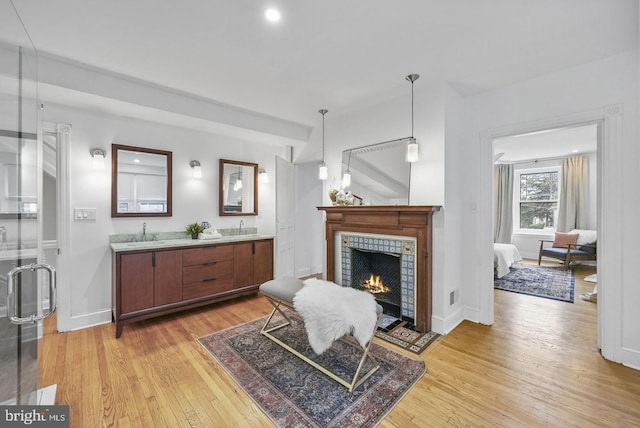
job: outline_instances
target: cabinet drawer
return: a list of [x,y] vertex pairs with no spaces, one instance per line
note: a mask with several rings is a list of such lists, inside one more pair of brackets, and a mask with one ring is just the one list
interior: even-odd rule
[[231,277],[212,280],[205,280],[198,282],[194,282],[183,285],[183,299],[185,300],[213,295],[234,289],[233,279],[232,275]]
[[220,246],[216,246],[183,250],[183,266],[186,266],[202,264],[209,262],[228,260],[232,260],[233,256],[233,245],[222,245]]
[[223,261],[206,263],[197,265],[187,266],[182,269],[182,278],[183,284],[213,279],[219,279],[231,277],[233,273],[233,260],[225,260]]

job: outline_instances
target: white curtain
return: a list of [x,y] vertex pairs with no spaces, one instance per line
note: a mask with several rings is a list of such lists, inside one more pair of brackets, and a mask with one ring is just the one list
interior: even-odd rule
[[566,232],[575,229],[588,229],[588,223],[589,210],[588,199],[588,158],[583,156],[566,158],[563,164],[561,190],[559,204],[558,222],[556,229],[561,232]]
[[494,166],[494,243],[511,243],[513,227],[513,186],[514,180],[513,165],[501,164]]

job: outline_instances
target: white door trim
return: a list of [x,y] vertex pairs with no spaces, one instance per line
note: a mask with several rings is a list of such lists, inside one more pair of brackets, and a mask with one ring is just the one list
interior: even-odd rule
[[57,223],[57,237],[58,255],[56,263],[57,289],[57,331],[67,331],[71,329],[71,281],[70,274],[71,262],[69,258],[71,253],[70,242],[71,214],[69,188],[70,184],[69,175],[69,141],[71,125],[62,123],[44,123],[44,133],[56,133],[56,150],[57,154],[56,159]]
[[[492,129],[481,133],[481,159],[482,165],[480,177],[482,201],[493,201],[493,154],[492,142],[495,138],[548,129],[591,123],[599,123],[598,160],[598,263],[598,344],[604,357],[615,362],[621,362],[621,342],[622,320],[621,307],[622,285],[622,229],[619,224],[619,215],[622,211],[622,172],[620,166],[623,162],[622,154],[623,112],[622,105],[618,104],[584,112]],[[488,254],[483,260],[480,274],[479,307],[479,321],[484,324],[493,324],[494,318],[493,285],[492,214],[491,202],[485,202],[485,209],[480,210],[479,229],[487,231],[479,237],[480,254]]]

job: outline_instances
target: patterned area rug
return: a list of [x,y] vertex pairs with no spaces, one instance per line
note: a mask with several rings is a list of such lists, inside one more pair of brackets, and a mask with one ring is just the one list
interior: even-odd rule
[[[384,315],[379,327],[376,332],[376,336],[384,340],[419,355],[424,350],[440,336],[436,333],[432,332],[422,333],[416,330],[412,324],[395,318]],[[384,320],[386,316],[390,319],[388,321]]]
[[559,268],[546,267],[522,263],[515,263],[510,268],[510,273],[500,278],[494,278],[494,288],[509,291],[573,303],[574,301],[574,276],[572,271]]
[[[257,320],[198,339],[201,344],[270,418],[280,427],[374,427],[385,417],[426,371],[425,362],[411,359],[383,346],[372,344],[370,351],[381,367],[365,382],[350,394],[347,389],[265,337],[259,331],[267,318]],[[359,361],[361,348],[351,337],[338,340],[330,349],[320,356],[315,356],[308,343],[302,321],[295,313],[292,317],[293,325],[271,333],[299,351],[337,372],[353,373]],[[368,360],[363,369],[365,373],[372,367]]]

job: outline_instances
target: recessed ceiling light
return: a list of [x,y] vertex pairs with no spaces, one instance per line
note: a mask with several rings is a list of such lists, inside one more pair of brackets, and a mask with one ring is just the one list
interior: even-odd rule
[[276,22],[280,21],[281,17],[281,14],[278,10],[274,9],[267,9],[265,12],[265,16],[268,21],[272,22]]
[[580,151],[578,149],[574,149],[573,148],[572,153],[577,153]]

